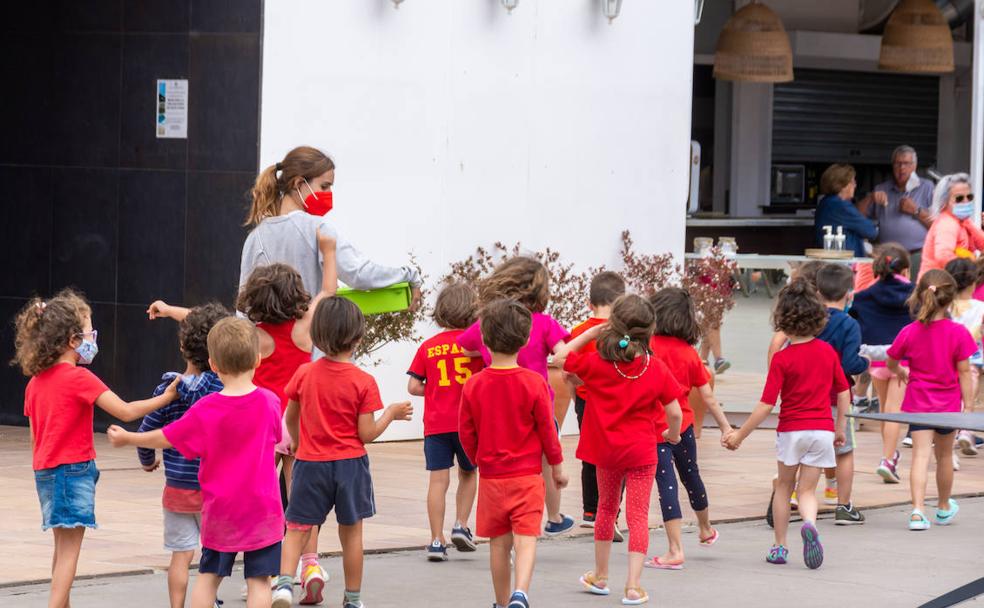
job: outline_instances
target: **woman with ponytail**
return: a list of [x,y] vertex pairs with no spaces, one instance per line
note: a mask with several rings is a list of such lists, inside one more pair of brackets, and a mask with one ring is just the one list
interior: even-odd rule
[[260,173],[252,190],[252,202],[245,225],[253,227],[243,246],[241,264],[240,285],[244,284],[257,266],[284,263],[297,270],[308,293],[319,293],[322,282],[322,261],[319,255],[317,229],[337,242],[336,259],[339,279],[350,287],[357,289],[374,289],[408,281],[413,289],[413,307],[419,306],[421,280],[418,272],[410,266],[388,267],[374,263],[339,234],[335,226],[325,216],[333,207],[332,187],[335,179],[335,165],[331,158],[313,147],[301,146],[290,151],[283,160],[266,168]]
[[[898,374],[907,387],[901,410],[905,412],[929,413],[962,411],[962,404],[972,403],[973,396],[970,358],[978,349],[967,328],[950,319],[948,311],[957,294],[957,286],[953,278],[944,270],[932,269],[923,274],[909,303],[915,321],[901,331],[887,352],[889,369]],[[908,524],[910,530],[928,530],[931,523],[924,513],[925,487],[931,451],[935,452],[938,505],[935,519],[940,526],[951,523],[959,508],[952,498],[953,472],[951,457],[954,441],[954,431],[936,429],[919,425],[910,425],[913,447],[910,487],[913,508]],[[909,361],[908,369],[899,364],[904,359]]]
[[664,363],[650,353],[649,345],[655,325],[655,310],[646,299],[632,294],[619,297],[613,304],[608,324],[602,328],[596,342],[597,352],[568,354],[563,368],[584,383],[591,406],[585,412],[577,453],[578,458],[596,465],[599,490],[599,502],[595,525],[595,569],[584,574],[579,580],[585,590],[595,595],[609,595],[608,575],[611,547],[623,483],[626,491],[626,515],[629,528],[629,569],[622,604],[639,606],[650,599],[639,583],[649,540],[648,519],[650,499],[655,478],[662,474],[674,476],[670,449],[656,449],[660,437],[672,444],[679,443],[682,414],[678,399],[685,393]]

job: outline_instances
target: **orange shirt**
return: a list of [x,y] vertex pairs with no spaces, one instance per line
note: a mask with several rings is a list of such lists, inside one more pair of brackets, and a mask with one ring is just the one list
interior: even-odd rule
[[336,362],[325,357],[316,361],[302,365],[287,385],[284,391],[288,399],[296,401],[300,404],[300,416],[297,459],[308,461],[333,461],[360,457],[366,454],[365,447],[358,435],[358,419],[361,414],[374,412],[383,408],[377,385],[373,377],[353,364]]

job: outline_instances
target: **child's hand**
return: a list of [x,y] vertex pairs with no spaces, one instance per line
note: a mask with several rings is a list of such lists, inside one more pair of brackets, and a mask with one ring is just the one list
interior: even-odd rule
[[734,429],[729,426],[721,429],[721,436],[720,440],[721,446],[727,448],[728,444],[727,442],[730,437],[735,433]]
[[413,409],[411,402],[407,401],[400,402],[389,405],[387,409],[391,410],[393,413],[393,420],[401,420],[408,421],[412,419]]
[[909,380],[909,368],[899,365],[896,373],[900,381],[904,384],[908,384]]
[[107,430],[107,436],[110,443],[113,447],[124,447],[127,443],[128,431],[117,425],[111,425]]
[[297,438],[292,438],[289,447],[289,455],[294,456],[297,452],[298,447],[299,443]]
[[161,463],[161,459],[157,458],[152,464],[148,465],[142,465],[143,470],[147,472],[152,472],[158,469]]
[[552,478],[558,490],[566,488],[569,482],[569,478],[566,473],[565,474],[562,468],[560,465],[552,467]]
[[835,433],[834,446],[839,448],[844,446],[846,443],[846,433],[843,431],[838,431]]
[[729,434],[725,440],[725,447],[730,450],[734,451],[740,448],[741,440],[737,432],[733,432]]
[[177,388],[181,380],[181,376],[178,374],[164,392],[163,394],[169,401],[173,401],[177,400],[179,396]]
[[169,312],[170,306],[162,300],[156,300],[150,305],[146,311],[150,320],[154,320],[158,318],[165,318],[169,317]]
[[606,322],[601,324],[594,326],[583,332],[591,340],[595,340],[599,337],[603,330],[609,326],[609,322]]
[[669,429],[665,429],[662,434],[663,438],[669,443],[675,445],[679,443],[681,439],[679,432],[671,435]]

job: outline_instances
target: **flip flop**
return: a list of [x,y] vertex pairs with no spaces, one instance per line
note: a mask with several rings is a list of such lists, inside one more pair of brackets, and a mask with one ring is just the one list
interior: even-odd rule
[[713,533],[710,537],[704,538],[699,538],[699,545],[705,547],[709,547],[713,545],[719,538],[719,534],[717,530],[713,528]]
[[[582,575],[579,579],[586,591],[595,595],[606,596],[610,594],[610,589],[607,585],[607,578],[596,577],[593,571],[588,571]],[[606,583],[605,587],[599,586],[599,583]]]
[[[648,593],[642,587],[627,587],[624,591],[624,595],[622,601],[622,605],[641,605],[647,603],[649,599]],[[627,597],[629,591],[635,591],[640,597],[636,599],[631,599]]]
[[649,568],[667,570],[680,570],[684,569],[684,562],[673,564],[662,562],[659,558],[655,556],[643,563],[645,567]]

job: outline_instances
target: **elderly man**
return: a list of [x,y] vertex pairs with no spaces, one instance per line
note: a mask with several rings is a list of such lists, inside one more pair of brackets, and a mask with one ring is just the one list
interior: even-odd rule
[[892,152],[892,165],[893,179],[877,185],[874,190],[858,204],[859,211],[879,224],[878,243],[894,242],[899,243],[911,253],[911,277],[918,277],[923,245],[928,229],[932,222],[930,210],[934,186],[931,182],[920,179],[916,173],[917,163],[917,153],[911,146],[901,145]]

